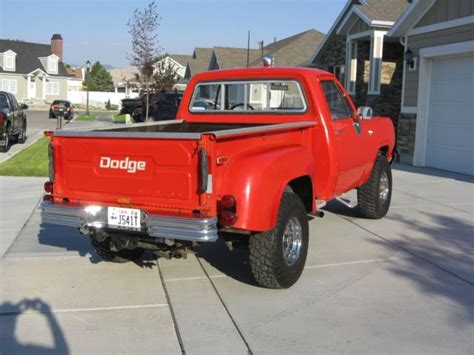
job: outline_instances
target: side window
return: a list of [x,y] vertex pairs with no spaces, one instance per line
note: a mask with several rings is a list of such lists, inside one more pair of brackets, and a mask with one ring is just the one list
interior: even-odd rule
[[352,112],[350,104],[347,100],[343,95],[341,91],[334,81],[321,81],[322,88],[330,110],[332,119],[335,120],[348,118],[352,117]]
[[10,95],[10,101],[12,108],[13,111],[17,111],[19,110],[19,106],[16,99],[13,95]]

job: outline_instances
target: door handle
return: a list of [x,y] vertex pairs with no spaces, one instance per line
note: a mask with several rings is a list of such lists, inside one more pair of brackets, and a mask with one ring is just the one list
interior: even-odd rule
[[336,135],[341,135],[339,134],[343,133],[344,129],[336,129],[335,132]]

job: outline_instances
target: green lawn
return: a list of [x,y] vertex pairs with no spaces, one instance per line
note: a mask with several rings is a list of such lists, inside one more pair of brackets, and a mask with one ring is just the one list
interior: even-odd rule
[[77,116],[79,117],[75,120],[77,121],[94,121],[96,119],[97,113],[90,113],[90,115],[89,116],[83,115]]
[[43,176],[47,177],[49,175],[48,168],[48,153],[49,137],[45,137],[26,148],[8,160],[0,164],[0,176]]
[[119,114],[117,114],[113,116],[113,118],[114,122],[123,123],[125,123],[125,115]]

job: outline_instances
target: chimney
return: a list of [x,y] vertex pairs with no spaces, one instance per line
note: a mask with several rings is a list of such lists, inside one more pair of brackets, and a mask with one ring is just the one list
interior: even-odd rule
[[51,39],[51,52],[57,56],[59,57],[59,61],[62,62],[63,60],[63,40],[61,34],[53,34],[53,35]]

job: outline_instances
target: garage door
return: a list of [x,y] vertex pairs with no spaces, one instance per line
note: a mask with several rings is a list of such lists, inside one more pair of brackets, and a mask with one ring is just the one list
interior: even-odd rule
[[432,63],[430,91],[426,153],[426,165],[437,168],[466,174],[474,175],[474,54],[462,56],[434,59]]

